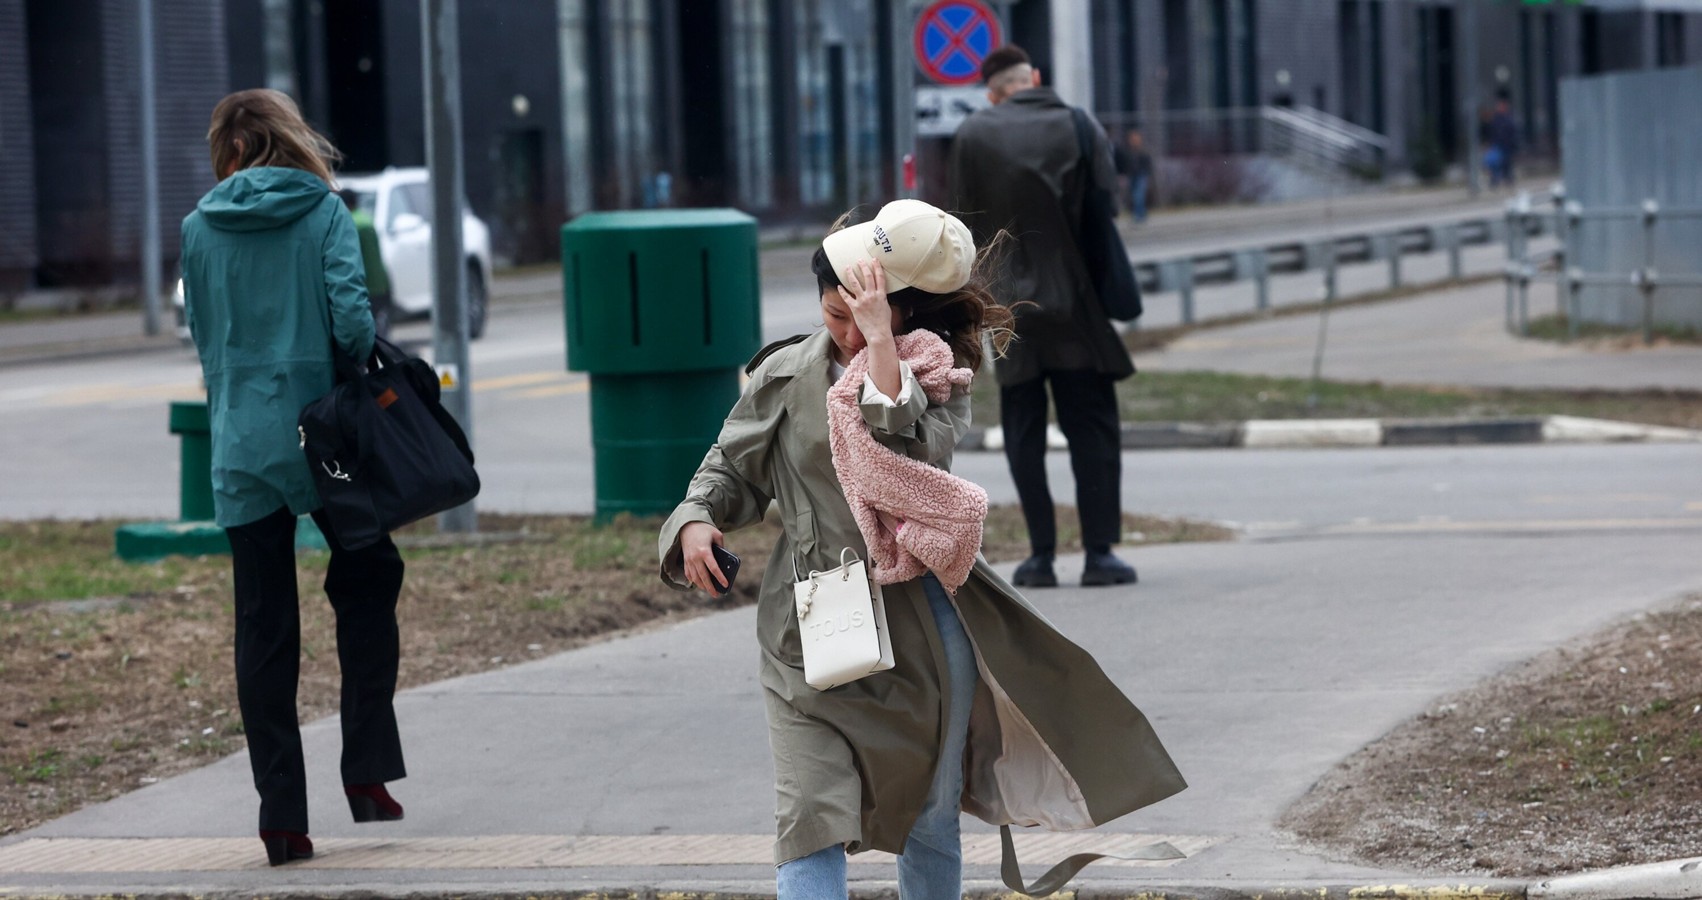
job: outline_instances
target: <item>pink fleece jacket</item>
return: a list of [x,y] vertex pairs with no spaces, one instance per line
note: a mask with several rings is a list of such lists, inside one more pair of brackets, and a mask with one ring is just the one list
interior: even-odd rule
[[[873,437],[861,413],[860,402],[868,369],[867,349],[856,355],[827,395],[830,445],[833,463],[851,510],[868,547],[876,583],[891,584],[913,579],[931,570],[946,589],[953,594],[966,581],[979,551],[989,498],[982,488],[949,472],[891,450]],[[974,372],[967,368],[956,368],[948,345],[932,332],[918,331],[896,337],[897,351],[930,401],[944,404],[955,386],[968,386]]]

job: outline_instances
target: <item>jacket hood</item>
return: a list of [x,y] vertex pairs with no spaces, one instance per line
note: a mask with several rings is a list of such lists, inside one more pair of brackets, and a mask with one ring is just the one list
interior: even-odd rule
[[204,196],[198,204],[198,210],[212,227],[226,231],[248,232],[267,230],[287,226],[317,207],[329,192],[328,186],[316,176],[303,170],[279,167],[256,167],[239,171],[224,180]]

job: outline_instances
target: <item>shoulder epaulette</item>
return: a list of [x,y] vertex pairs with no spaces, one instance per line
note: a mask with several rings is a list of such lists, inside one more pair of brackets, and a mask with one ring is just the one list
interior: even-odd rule
[[786,347],[802,342],[808,338],[809,334],[800,334],[773,342],[762,348],[747,364],[744,371],[747,376],[752,374],[763,362],[776,352]]

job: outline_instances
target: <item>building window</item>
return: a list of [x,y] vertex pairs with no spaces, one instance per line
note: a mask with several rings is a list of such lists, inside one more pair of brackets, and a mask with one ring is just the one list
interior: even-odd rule
[[1686,62],[1685,31],[1686,24],[1684,13],[1663,12],[1656,14],[1657,66],[1662,68],[1683,66]]

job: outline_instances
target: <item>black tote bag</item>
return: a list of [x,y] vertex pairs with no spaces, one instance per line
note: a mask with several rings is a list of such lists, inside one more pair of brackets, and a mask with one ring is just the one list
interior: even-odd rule
[[441,404],[441,387],[431,366],[379,337],[366,364],[358,364],[338,347],[333,348],[339,380],[332,390],[300,411],[297,433],[337,543],[350,550],[368,546],[399,527],[471,501],[480,491],[473,453],[462,428]]
[[1116,206],[1111,192],[1096,187],[1093,178],[1093,125],[1084,111],[1072,107],[1083,179],[1083,205],[1081,219],[1076,232],[1077,243],[1103,308],[1109,318],[1124,321],[1134,320],[1143,314],[1143,305],[1140,290],[1125,246],[1115,224]]

